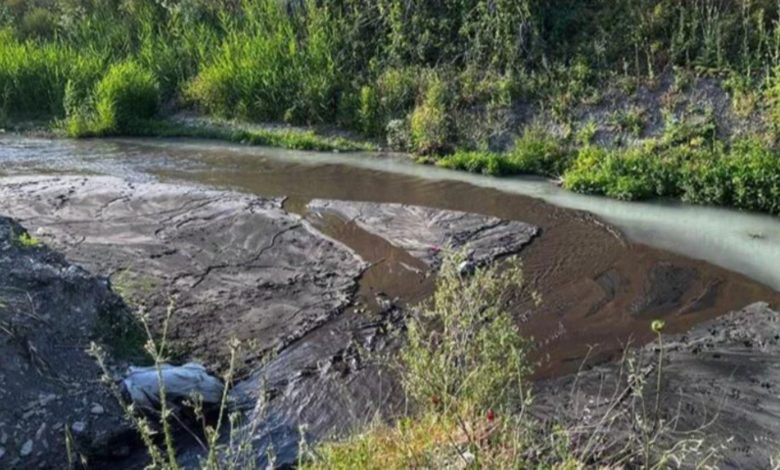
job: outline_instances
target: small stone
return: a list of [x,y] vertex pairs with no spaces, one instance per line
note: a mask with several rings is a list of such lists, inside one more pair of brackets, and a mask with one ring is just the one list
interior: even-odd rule
[[459,264],[458,269],[459,274],[463,277],[472,275],[476,271],[476,267],[475,263],[469,260],[465,260]]
[[92,407],[90,411],[93,414],[99,415],[104,413],[104,409],[102,405],[95,403]]
[[71,426],[71,429],[76,433],[82,433],[85,431],[86,427],[86,423],[82,421],[76,421],[78,422],[74,422]]
[[35,437],[36,440],[40,440],[43,435],[44,432],[46,431],[47,425],[46,423],[42,423],[41,425],[36,432]]
[[56,394],[40,394],[39,397],[39,402],[40,406],[45,406],[47,405],[58,398]]
[[19,452],[22,457],[24,457],[28,456],[32,453],[33,447],[33,441],[29,438],[21,447]]

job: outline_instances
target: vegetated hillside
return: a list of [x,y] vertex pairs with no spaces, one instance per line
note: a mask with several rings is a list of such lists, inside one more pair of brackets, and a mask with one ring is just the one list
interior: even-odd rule
[[776,143],[780,118],[780,24],[775,0],[597,0],[593,1],[493,0],[221,0],[0,0],[0,123],[12,124],[27,119],[51,120],[72,136],[161,132],[147,120],[186,107],[211,116],[259,122],[276,121],[308,125],[336,125],[388,143],[389,147],[416,152],[443,166],[493,174],[528,173],[561,176],[569,189],[629,199],[661,196],[780,213],[780,189]]

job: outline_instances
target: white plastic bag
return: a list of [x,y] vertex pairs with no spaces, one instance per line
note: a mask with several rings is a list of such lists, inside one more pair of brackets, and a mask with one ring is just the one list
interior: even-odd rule
[[[164,364],[160,366],[167,402],[172,403],[180,403],[197,395],[201,396],[204,404],[209,405],[216,405],[220,403],[223,390],[223,385],[220,380],[210,375],[201,364],[193,363],[188,363],[181,366],[175,366]],[[159,408],[160,402],[160,380],[157,367],[131,367],[122,382],[125,391],[136,406],[147,408]]]

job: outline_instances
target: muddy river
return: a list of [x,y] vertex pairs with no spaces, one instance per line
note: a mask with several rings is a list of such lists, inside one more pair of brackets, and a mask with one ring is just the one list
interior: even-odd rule
[[[650,338],[649,322],[664,317],[670,332],[681,332],[702,321],[760,300],[779,306],[780,266],[780,224],[774,218],[732,211],[672,204],[626,203],[568,193],[545,181],[533,179],[499,179],[459,173],[411,164],[404,156],[299,152],[189,140],[139,140],[66,141],[0,136],[0,173],[6,175],[97,174],[115,176],[128,180],[194,184],[265,196],[285,196],[284,209],[307,217],[307,204],[314,198],[401,203],[470,212],[533,224],[541,229],[541,235],[521,251],[526,279],[543,300],[539,309],[526,298],[516,314],[523,333],[536,341],[537,375],[541,377],[569,372],[580,366],[584,357],[595,363],[613,359],[628,342],[640,343]],[[379,291],[405,305],[415,304],[431,293],[433,282],[415,257],[348,221],[322,216],[313,222],[328,235],[346,244],[372,265],[360,278],[361,304],[372,305]]]

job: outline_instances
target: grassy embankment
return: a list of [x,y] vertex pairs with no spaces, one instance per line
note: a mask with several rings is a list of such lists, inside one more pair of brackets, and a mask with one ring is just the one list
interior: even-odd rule
[[[527,173],[561,177],[567,189],[627,199],[666,197],[780,213],[780,185],[777,154],[780,123],[780,31],[777,2],[765,0],[739,2],[651,0],[560,2],[489,0],[448,1],[360,0],[281,2],[274,0],[239,1],[61,0],[1,0],[0,5],[0,125],[42,119],[69,136],[148,135],[209,137],[302,149],[324,150],[372,148],[369,144],[298,130],[240,130],[183,126],[160,118],[185,108],[219,118],[309,126],[338,126],[399,150],[408,150],[442,166],[499,175]],[[664,107],[664,132],[648,135],[638,89],[652,89],[670,75],[681,90],[695,78],[711,78],[731,98],[730,110],[738,124],[747,123],[748,132],[732,133],[717,109],[694,110],[708,119],[687,119],[672,95]],[[535,123],[506,124],[523,107],[544,118]],[[498,127],[521,136],[513,146],[495,144]],[[626,107],[606,99],[606,88],[615,88],[637,106]],[[592,120],[579,112],[586,106],[607,108],[608,120]],[[595,138],[606,131],[627,136],[607,145]]]

